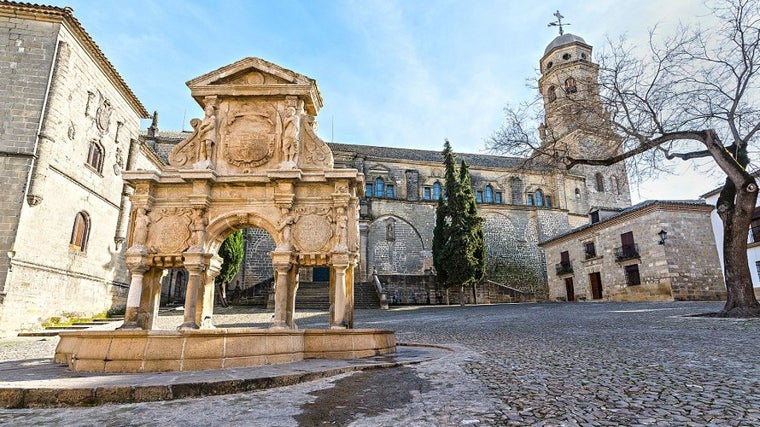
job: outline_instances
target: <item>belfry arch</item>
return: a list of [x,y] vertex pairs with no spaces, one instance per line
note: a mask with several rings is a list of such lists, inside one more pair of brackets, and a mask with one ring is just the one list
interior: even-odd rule
[[192,119],[193,134],[177,145],[169,156],[169,165],[158,171],[124,171],[124,178],[133,188],[133,218],[126,258],[132,276],[123,329],[154,330],[160,295],[160,277],[163,269],[184,267],[189,273],[183,322],[178,328],[187,330],[212,327],[214,280],[222,263],[216,253],[224,238],[234,230],[250,227],[261,228],[271,235],[277,247],[270,254],[275,272],[275,311],[271,329],[298,329],[293,320],[299,266],[326,266],[330,268],[330,329],[353,328],[353,277],[359,258],[359,198],[364,192],[364,176],[355,169],[334,169],[331,150],[315,133],[315,118],[323,101],[314,80],[258,58],[247,58],[189,81],[191,94],[204,110],[204,119]]

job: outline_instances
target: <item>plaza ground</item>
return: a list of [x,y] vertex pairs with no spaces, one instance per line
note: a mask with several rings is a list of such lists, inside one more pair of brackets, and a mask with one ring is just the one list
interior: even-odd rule
[[[356,327],[394,329],[398,342],[442,345],[453,350],[434,360],[393,368],[359,371],[268,390],[199,398],[81,408],[27,409],[0,409],[0,424],[25,425],[238,425],[273,426],[350,425],[354,426],[563,425],[717,425],[760,425],[760,321],[693,317],[689,315],[718,311],[723,303],[707,302],[672,303],[560,303],[451,307],[402,307],[389,310],[359,310],[356,314]],[[7,364],[52,357],[56,339],[14,338],[0,341],[0,362]],[[217,311],[214,322],[219,326],[266,326],[272,313],[237,308]],[[324,327],[327,323],[326,312],[303,312],[297,320],[300,327]],[[160,317],[161,327],[170,328],[181,323],[181,313],[168,313]]]

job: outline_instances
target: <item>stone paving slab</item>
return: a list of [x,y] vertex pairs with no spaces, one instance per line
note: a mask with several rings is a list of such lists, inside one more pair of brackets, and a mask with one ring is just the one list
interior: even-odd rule
[[358,359],[310,359],[291,363],[241,368],[198,371],[124,374],[111,374],[72,372],[66,366],[47,359],[38,359],[0,362],[0,408],[23,408],[95,405],[107,403],[132,403],[227,394],[285,386],[324,378],[350,372],[393,367],[420,363],[438,358],[451,351],[443,347],[406,345],[397,345],[397,353]]

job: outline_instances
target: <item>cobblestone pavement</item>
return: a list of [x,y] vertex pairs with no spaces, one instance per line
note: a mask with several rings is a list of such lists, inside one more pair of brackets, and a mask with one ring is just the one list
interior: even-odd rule
[[[719,310],[722,303],[602,303],[498,305],[492,306],[403,308],[386,311],[356,311],[356,327],[395,329],[398,342],[440,344],[456,350],[440,359],[416,365],[360,372],[264,391],[182,400],[84,408],[0,410],[0,424],[27,425],[133,425],[372,426],[449,426],[470,425],[605,426],[609,425],[704,426],[760,426],[760,321],[684,317]],[[50,357],[56,339],[27,341],[0,340],[0,360]],[[244,324],[265,326],[271,313],[247,313],[232,310],[215,316],[216,325]],[[301,313],[300,327],[323,327],[327,322],[325,313]],[[180,323],[178,316],[162,316],[161,321],[167,328]]]

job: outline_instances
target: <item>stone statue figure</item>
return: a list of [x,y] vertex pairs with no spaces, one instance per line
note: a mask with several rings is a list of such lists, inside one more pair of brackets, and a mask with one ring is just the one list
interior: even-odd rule
[[205,116],[198,128],[198,140],[196,148],[197,152],[196,157],[197,163],[204,167],[210,167],[213,148],[216,144],[217,138],[217,130],[215,109],[213,105],[210,104],[205,107]]
[[282,217],[281,218],[277,230],[281,232],[282,242],[278,249],[289,249],[290,247],[292,225],[296,222],[294,217],[287,208],[281,208]]
[[298,161],[298,157],[300,137],[300,114],[297,114],[296,108],[291,106],[286,108],[284,112],[283,123],[282,141],[283,149],[284,162],[295,169]]
[[203,240],[205,235],[206,227],[208,224],[208,220],[205,215],[205,209],[194,209],[192,221],[190,225],[190,231],[192,232],[193,238],[195,245],[199,247],[203,245]]
[[344,207],[339,207],[337,210],[336,221],[336,225],[338,229],[338,240],[336,248],[341,249],[347,249],[346,240],[347,224],[348,218]]
[[135,220],[134,239],[133,244],[136,246],[143,246],[147,243],[148,231],[151,221],[151,220],[147,214],[146,208],[138,208]]

